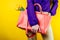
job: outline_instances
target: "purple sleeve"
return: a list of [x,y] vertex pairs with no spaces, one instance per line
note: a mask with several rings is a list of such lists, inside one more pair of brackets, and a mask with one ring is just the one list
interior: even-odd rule
[[34,2],[33,1],[35,0],[27,0],[27,7],[28,19],[30,25],[32,26],[38,24],[38,21],[36,15],[34,11]]
[[58,0],[53,0],[53,5],[50,12],[53,17],[56,13],[56,10],[58,6]]

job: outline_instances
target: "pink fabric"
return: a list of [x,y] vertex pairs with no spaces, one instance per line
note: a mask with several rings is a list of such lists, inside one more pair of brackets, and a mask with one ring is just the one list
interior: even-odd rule
[[[36,12],[36,15],[38,19],[39,25],[41,30],[37,31],[42,33],[45,34],[48,28],[51,17],[51,15],[50,17],[47,13],[46,15],[46,12],[42,12],[42,15],[40,12]],[[26,34],[28,30],[32,30],[32,29],[29,23],[28,23],[27,10],[23,11],[21,11],[21,14],[20,14],[17,26],[20,28],[22,28],[26,30]]]

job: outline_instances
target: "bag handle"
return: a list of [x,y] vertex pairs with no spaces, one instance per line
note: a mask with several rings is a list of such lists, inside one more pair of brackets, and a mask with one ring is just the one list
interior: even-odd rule
[[[39,8],[42,15],[42,8],[40,4],[39,3],[35,3],[34,6],[39,6]],[[49,13],[46,15],[51,15]]]
[[35,36],[36,34],[31,31],[32,33],[29,37],[28,32],[28,25],[29,25],[27,21],[27,23],[26,34],[28,38],[31,38]]
[[27,34],[26,34],[28,38],[31,38],[35,36],[37,34],[31,34],[30,36]]
[[34,6],[39,6],[40,11],[42,14],[42,8],[40,4],[39,3],[35,3]]

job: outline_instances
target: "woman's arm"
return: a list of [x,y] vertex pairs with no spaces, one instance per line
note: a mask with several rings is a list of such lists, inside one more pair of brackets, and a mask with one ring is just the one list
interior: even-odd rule
[[34,0],[27,0],[27,7],[28,19],[30,25],[33,26],[39,23],[38,22],[36,15],[34,11]]
[[53,0],[53,5],[50,11],[50,12],[52,16],[56,14],[56,10],[58,6],[58,0]]

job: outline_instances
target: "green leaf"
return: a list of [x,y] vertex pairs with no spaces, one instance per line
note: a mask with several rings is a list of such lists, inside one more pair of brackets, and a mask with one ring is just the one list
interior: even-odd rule
[[22,7],[17,9],[20,11],[22,11],[26,10]]

